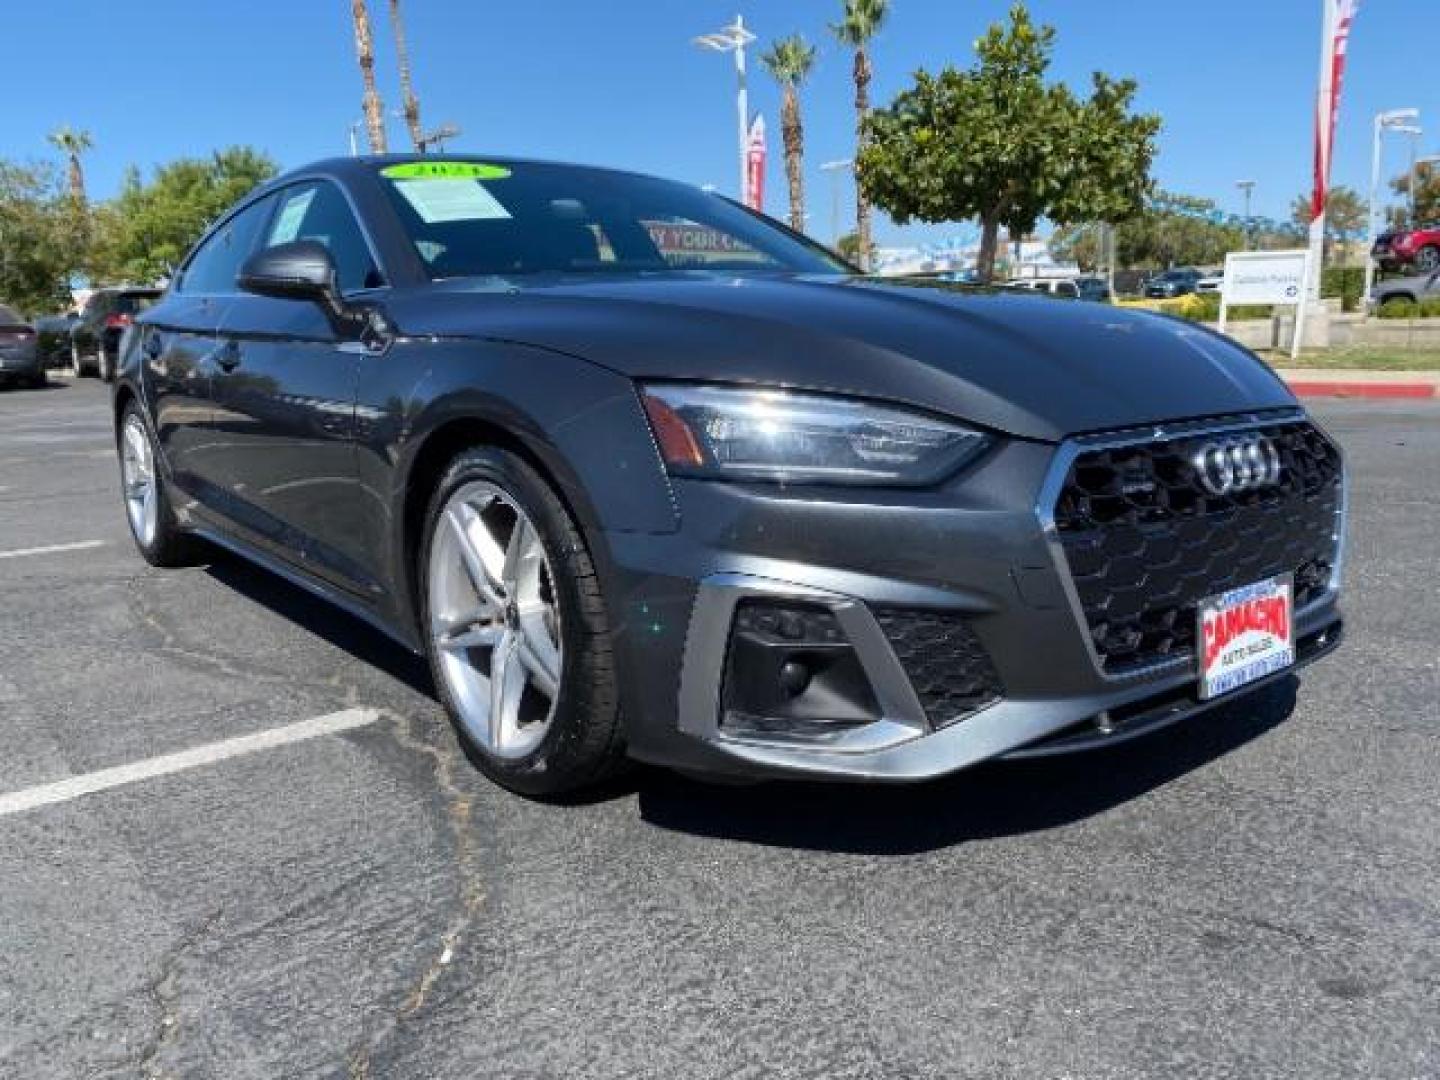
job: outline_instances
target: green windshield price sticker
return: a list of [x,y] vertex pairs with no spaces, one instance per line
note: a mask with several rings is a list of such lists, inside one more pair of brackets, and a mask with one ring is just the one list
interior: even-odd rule
[[403,163],[385,167],[380,174],[388,179],[407,179],[411,180],[468,178],[483,180],[505,179],[511,176],[511,171],[507,168],[495,165],[469,162],[439,161],[425,161]]

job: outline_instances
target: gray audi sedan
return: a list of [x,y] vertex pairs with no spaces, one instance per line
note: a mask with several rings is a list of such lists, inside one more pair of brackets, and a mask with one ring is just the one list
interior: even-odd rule
[[318,162],[255,189],[216,224],[125,339],[113,401],[125,511],[141,555],[163,567],[195,557],[198,538],[232,550],[366,620],[429,660],[436,692],[480,768],[513,790],[544,796],[598,781],[628,756],[719,777],[918,781],[989,759],[1107,747],[1248,693],[1337,647],[1346,495],[1341,453],[1267,366],[1228,338],[1164,316],[863,275],[806,238],[713,193],[627,172],[490,157],[374,157]]

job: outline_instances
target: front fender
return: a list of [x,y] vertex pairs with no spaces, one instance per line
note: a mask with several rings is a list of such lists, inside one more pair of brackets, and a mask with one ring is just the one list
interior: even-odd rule
[[398,621],[411,622],[408,591],[412,516],[406,514],[419,485],[431,483],[438,454],[447,459],[461,447],[452,441],[483,429],[523,451],[546,472],[576,516],[597,560],[608,563],[607,533],[670,533],[680,526],[675,500],[633,385],[630,379],[569,355],[515,343],[449,338],[398,339],[384,354],[362,359],[357,390],[357,463],[362,492],[380,504],[367,519],[385,523],[382,532],[371,538],[395,588]]

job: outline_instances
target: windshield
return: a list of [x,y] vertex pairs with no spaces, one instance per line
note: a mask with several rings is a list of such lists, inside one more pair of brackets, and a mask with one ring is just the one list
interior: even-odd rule
[[595,169],[552,165],[435,161],[394,165],[380,169],[382,180],[410,240],[432,279],[486,275],[661,271],[669,269],[714,270],[729,274],[850,273],[851,269],[819,246],[722,198],[675,182]]
[[0,325],[21,325],[23,322],[18,313],[11,308],[0,304]]

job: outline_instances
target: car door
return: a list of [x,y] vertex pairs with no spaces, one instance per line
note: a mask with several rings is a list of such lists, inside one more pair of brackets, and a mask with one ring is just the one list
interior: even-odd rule
[[266,197],[232,215],[211,232],[193,252],[167,293],[137,319],[138,349],[152,403],[157,439],[175,485],[203,510],[223,519],[227,509],[222,491],[215,483],[226,451],[214,428],[211,383],[222,346],[218,334],[221,314],[234,297],[237,269],[258,241],[274,203]]
[[[336,585],[369,596],[376,584],[364,568],[362,503],[359,497],[354,440],[354,407],[360,352],[354,342],[340,339],[323,309],[313,302],[243,295],[227,308],[220,327],[225,351],[212,385],[216,425],[225,440],[224,482],[233,513],[255,542]],[[298,240],[314,240],[326,246],[335,261],[341,294],[354,295],[383,285],[378,265],[344,193],[330,180],[302,182],[277,192],[277,206],[260,249]]]

